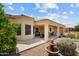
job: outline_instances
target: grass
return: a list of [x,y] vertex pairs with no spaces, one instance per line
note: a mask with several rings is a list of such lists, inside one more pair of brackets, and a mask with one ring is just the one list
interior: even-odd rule
[[75,32],[76,34],[76,39],[78,39],[79,41],[79,32]]
[[69,35],[68,33],[66,37],[68,38],[72,38],[70,39],[76,38],[75,35],[75,34],[69,33]]
[[77,30],[76,32],[70,33],[68,33],[66,37],[69,38],[79,40],[79,32]]

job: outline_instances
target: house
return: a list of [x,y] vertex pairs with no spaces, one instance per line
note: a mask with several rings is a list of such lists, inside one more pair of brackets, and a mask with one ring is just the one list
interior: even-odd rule
[[34,18],[28,16],[22,15],[10,15],[6,14],[6,18],[7,16],[11,22],[14,23],[20,24],[20,27],[18,29],[17,34],[16,38],[17,36],[17,40],[24,40],[33,39],[31,38],[37,37],[44,38],[44,40],[48,41],[50,36],[54,35],[52,36],[58,36],[65,33],[65,26],[63,25],[48,19],[44,19],[36,21],[35,20]]

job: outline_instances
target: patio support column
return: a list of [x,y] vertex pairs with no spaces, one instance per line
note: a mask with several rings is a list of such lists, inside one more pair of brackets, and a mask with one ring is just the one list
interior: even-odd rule
[[58,25],[57,30],[57,36],[61,35],[60,34],[60,27]]
[[45,24],[44,27],[44,37],[45,41],[48,41],[48,38],[49,34],[48,36],[49,27],[48,29],[48,24]]
[[22,39],[24,39],[25,33],[25,24],[22,23],[21,26],[21,31]]
[[33,25],[31,25],[31,31],[32,39],[34,37],[33,32]]
[[65,27],[63,27],[63,34],[65,34]]

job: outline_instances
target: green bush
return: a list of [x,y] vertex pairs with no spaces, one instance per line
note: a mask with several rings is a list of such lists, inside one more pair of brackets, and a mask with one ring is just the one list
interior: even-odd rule
[[16,24],[12,24],[8,19],[8,18],[4,16],[4,13],[2,4],[0,4],[0,55],[6,55],[10,53],[16,49],[16,31],[18,26]]
[[74,42],[75,41],[67,38],[68,39],[64,38],[61,38],[63,39],[57,39],[54,41],[57,46],[59,49],[61,54],[66,56],[70,56],[75,55],[75,54],[76,50],[75,52],[76,47],[76,43]]
[[65,36],[68,38],[72,38],[70,39],[75,38],[76,38],[75,35],[76,34],[70,33]]

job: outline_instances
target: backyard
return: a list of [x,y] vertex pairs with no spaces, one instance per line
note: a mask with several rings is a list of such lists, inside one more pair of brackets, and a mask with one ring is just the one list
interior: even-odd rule
[[[44,43],[40,45],[30,49],[28,49],[16,54],[11,54],[14,56],[49,56],[49,54],[46,50],[46,47],[49,46],[48,42],[46,43]],[[79,41],[76,42],[77,46],[76,51],[77,51],[77,55],[75,56],[79,56]]]
[[[12,17],[12,20],[15,22],[16,22],[15,20],[16,20],[15,18],[17,17],[13,17],[13,16],[9,15],[9,17],[7,17],[4,15],[5,13],[4,14],[3,5],[2,4],[0,4],[0,54],[1,56],[6,56],[7,55],[7,56],[79,56],[79,24],[75,25],[73,28],[71,28],[72,30],[69,30],[69,32],[67,32],[67,33],[65,32],[65,26],[47,19],[46,20],[43,20],[45,22],[40,21],[35,23],[35,21],[29,17],[27,17],[23,15],[20,16],[20,17],[26,17],[26,18],[22,18],[20,19],[19,16],[18,16],[19,19],[16,19],[20,21],[17,21],[17,23],[20,22],[20,24],[16,24],[9,21],[9,18]],[[40,27],[41,32],[45,32],[46,33],[40,34],[40,31],[37,30],[36,31],[33,31],[34,29],[33,25],[35,25],[33,23],[35,23],[35,24],[40,25],[39,27]],[[34,37],[34,32],[36,32],[37,35],[36,35],[37,37]],[[55,27],[53,23],[55,23],[55,25],[57,25],[57,27],[56,26]],[[27,25],[28,23],[29,22],[29,24],[32,24],[32,25]],[[26,21],[29,18],[28,22]],[[43,26],[42,25],[45,25],[45,27]],[[49,31],[49,28],[50,28],[50,31]],[[51,39],[50,39],[50,36],[51,36]],[[25,20],[23,21],[23,19]],[[30,19],[31,21],[29,21]],[[32,23],[30,23],[30,22],[32,22]],[[19,34],[17,35],[17,33]],[[67,34],[65,35],[65,33]],[[39,35],[41,35],[41,37]],[[38,38],[38,36],[40,37]],[[17,37],[19,38],[17,39]],[[50,24],[50,23],[52,23]],[[20,25],[20,24],[22,24]],[[44,29],[46,29],[44,30]],[[18,31],[16,32],[16,31]],[[55,36],[57,36],[55,37]],[[27,18],[27,19],[26,18]],[[22,21],[23,21],[23,22]],[[40,24],[41,24],[41,25]],[[49,25],[48,24],[49,24]],[[52,26],[53,25],[53,26]],[[60,25],[60,26],[59,26]],[[37,27],[37,26],[36,26]],[[43,27],[43,28],[42,28]],[[52,33],[51,32],[52,32]],[[55,33],[54,33],[55,32]],[[21,34],[22,33],[22,34]],[[31,39],[30,38],[31,38]],[[27,40],[26,40],[27,39]]]

